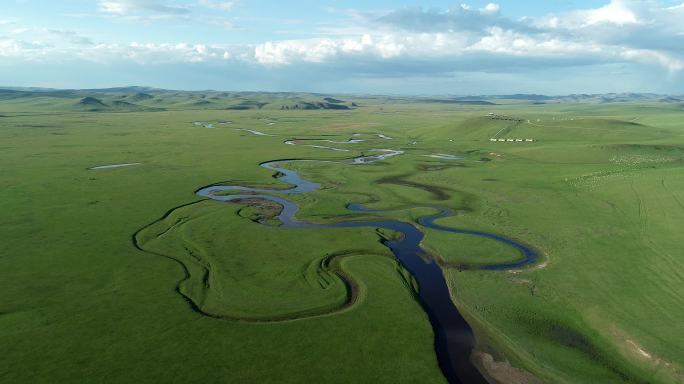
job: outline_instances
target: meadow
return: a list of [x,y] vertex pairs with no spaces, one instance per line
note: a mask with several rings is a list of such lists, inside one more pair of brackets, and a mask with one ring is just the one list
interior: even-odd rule
[[[442,266],[454,304],[474,328],[478,344],[473,358],[495,383],[511,383],[523,376],[550,383],[677,383],[684,381],[684,264],[680,234],[684,226],[684,130],[682,105],[656,101],[608,103],[551,102],[538,104],[501,100],[462,103],[405,98],[266,94],[120,92],[85,94],[3,93],[0,97],[0,204],[3,214],[0,218],[0,345],[0,382],[167,382],[388,382],[445,382],[434,353],[432,328],[414,293],[420,289],[380,240],[397,235],[365,228],[307,229],[283,228],[264,207],[214,202],[194,195],[198,188],[217,183],[284,189],[288,186],[258,164],[273,159],[314,159],[332,162],[299,162],[288,165],[322,187],[311,193],[290,196],[301,208],[296,217],[309,222],[326,223],[355,218],[388,217],[414,223],[435,205],[451,207],[458,214],[438,221],[443,225],[504,235],[535,248],[543,257],[536,265],[513,271],[471,270],[461,265],[517,260],[516,250],[486,239],[420,228],[426,235],[422,245]],[[402,154],[369,164],[348,165],[355,156],[377,154],[379,149],[403,150]],[[350,212],[345,206],[353,201],[388,213]],[[491,138],[531,139],[535,141],[495,141]],[[339,152],[306,144],[346,149]],[[89,168],[119,164],[128,166],[96,169]],[[458,160],[429,156],[456,155]],[[338,143],[361,137],[364,142]]]

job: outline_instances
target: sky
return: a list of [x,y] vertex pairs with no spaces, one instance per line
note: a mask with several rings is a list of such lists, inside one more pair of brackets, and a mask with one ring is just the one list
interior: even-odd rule
[[136,85],[171,89],[208,90],[288,91],[338,93],[437,95],[466,95],[532,93],[560,95],[576,93],[641,92],[684,94],[684,0],[502,0],[496,1],[314,0],[0,0],[0,85],[63,88],[98,88]]

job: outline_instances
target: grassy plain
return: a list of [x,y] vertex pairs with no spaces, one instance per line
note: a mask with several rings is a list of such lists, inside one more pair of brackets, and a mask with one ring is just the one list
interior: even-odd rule
[[[211,98],[209,106],[181,93],[160,102],[138,95],[135,103],[160,110],[79,111],[78,100],[66,96],[58,102],[44,96],[0,101],[0,208],[0,271],[0,345],[0,382],[443,382],[433,351],[431,326],[414,296],[410,279],[371,229],[298,230],[258,224],[239,214],[245,207],[200,200],[192,193],[199,187],[217,182],[274,187],[283,185],[258,163],[268,160],[300,158],[342,160],[379,148],[402,149],[406,154],[361,167],[335,163],[293,163],[302,175],[323,185],[319,191],[291,197],[303,207],[297,217],[314,222],[378,215],[411,221],[431,211],[425,208],[362,215],[345,210],[347,202],[360,202],[379,209],[435,204],[449,206],[459,213],[440,224],[503,234],[534,246],[545,255],[542,265],[519,271],[462,271],[444,266],[454,301],[476,329],[480,348],[551,383],[675,383],[683,381],[684,260],[681,256],[681,231],[684,227],[684,131],[681,106],[663,103],[631,104],[463,105],[374,98],[353,98],[360,108],[345,110],[282,110],[294,102],[271,96],[252,95],[263,109],[224,109],[238,102]],[[425,248],[447,263],[487,262],[516,259],[515,252],[490,241],[426,230]],[[282,144],[285,139],[325,138],[343,141],[358,133],[382,133],[393,138],[353,144],[323,144],[350,149],[350,153]],[[195,299],[215,319],[198,313],[179,291]],[[489,142],[493,135],[509,138],[534,138],[535,142]],[[437,153],[464,155],[458,162],[425,157]],[[89,170],[94,165],[142,163],[124,168]],[[486,116],[490,111],[516,120],[494,120]],[[217,124],[212,130],[192,124],[193,120]],[[274,136],[259,136],[233,128],[254,129]],[[163,257],[134,247],[135,233],[142,249],[158,251]],[[352,289],[359,298],[346,307]]]

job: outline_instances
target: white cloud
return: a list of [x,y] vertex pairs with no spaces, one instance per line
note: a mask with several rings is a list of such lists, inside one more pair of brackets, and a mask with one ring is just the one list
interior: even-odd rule
[[129,61],[141,64],[179,63],[193,63],[230,60],[231,55],[227,47],[218,45],[175,43],[166,43],[158,44],[133,42],[128,44],[120,44],[114,43],[108,44],[102,43],[84,47],[57,45],[42,41],[28,41],[12,38],[0,38],[0,57],[13,58],[34,61],[39,61],[48,59],[69,60],[78,59],[87,61],[108,63],[120,61]]
[[603,51],[602,47],[591,44],[572,42],[549,36],[531,36],[495,27],[490,30],[488,35],[484,36],[478,41],[467,48],[470,51],[479,51],[489,53],[498,53],[519,56],[524,56],[532,58],[537,57],[562,56],[595,54]]
[[98,0],[99,9],[103,12],[114,15],[123,16],[129,15],[142,12],[146,12],[166,14],[182,14],[190,12],[188,8],[179,4],[154,0]]
[[88,45],[92,45],[93,41],[86,36],[76,31],[63,29],[25,26],[19,26],[6,31],[7,35],[4,40],[6,49],[9,46],[15,47],[11,50],[5,50],[4,54],[0,54],[7,56],[11,51],[15,55],[19,54],[23,52],[28,56],[35,55],[37,49],[56,47],[68,48],[76,50]]
[[684,3],[681,4],[665,8],[667,9],[665,10],[671,10],[669,11],[675,10],[679,10],[684,9]]
[[487,29],[495,26],[512,29],[529,29],[528,25],[517,20],[512,19],[501,16],[499,4],[490,3],[483,8],[474,11],[470,6],[464,5],[445,10],[416,8],[404,8],[393,11],[377,19],[379,23],[393,28],[416,32],[460,31],[467,32],[482,32]]
[[480,12],[485,13],[497,13],[500,11],[500,7],[498,4],[494,3],[488,3],[484,8],[480,9]]
[[[215,15],[214,8],[226,11],[237,5],[237,1],[202,0],[191,4],[177,2],[154,0],[98,0],[100,11],[108,17],[135,23],[144,23],[167,22],[171,20],[187,25],[198,24],[206,24],[219,27],[226,30],[234,30],[238,29],[233,22],[225,17]],[[202,13],[199,7],[210,8]]]
[[166,0],[98,0],[99,10],[107,14],[114,16],[131,16],[144,14],[147,15],[153,14],[170,15],[183,15],[191,13],[191,7],[202,7],[227,11],[232,10],[238,2],[238,0],[231,1],[221,0],[199,0],[191,4],[183,3],[178,1]]
[[99,6],[101,11],[114,14],[123,15],[127,14],[133,10],[131,6],[125,2],[121,1],[100,1]]
[[200,0],[198,5],[204,6],[210,8],[218,9],[228,11],[233,9],[236,5],[237,1],[232,1],[212,0]]
[[177,63],[196,63],[212,61],[218,61],[230,59],[230,54],[226,48],[222,46],[201,44],[192,44],[180,43],[174,44],[170,43],[156,44],[134,42],[126,45],[116,44],[99,44],[88,50],[84,50],[80,52],[81,57],[86,60],[108,62],[120,60],[132,61],[137,63],[144,64]]
[[[464,4],[445,11],[408,8],[391,12],[383,17],[355,15],[351,24],[333,32],[320,32],[321,37],[309,39],[270,41],[249,45],[196,44],[174,43],[161,44],[137,43],[101,44],[73,31],[15,26],[11,37],[0,41],[0,55],[40,60],[50,57],[76,58],[95,61],[127,60],[138,63],[203,62],[248,62],[271,66],[285,66],[306,63],[317,65],[333,64],[337,67],[377,68],[379,73],[385,66],[400,71],[451,71],[464,65],[481,66],[493,71],[507,71],[506,63],[514,61],[518,67],[533,67],[543,63],[558,65],[600,64],[629,62],[657,66],[669,72],[684,71],[684,52],[680,49],[684,44],[684,4],[674,7],[661,5],[655,1],[614,0],[602,7],[533,18],[512,19],[504,16],[498,4],[491,3],[480,9],[472,9]],[[235,28],[231,20],[208,13],[186,14],[190,8],[169,0],[99,0],[100,9],[110,15],[132,19],[143,17],[165,17],[220,26],[227,29]],[[195,0],[193,7],[205,7],[229,10],[235,5],[235,1]]]
[[628,1],[622,0],[612,0],[609,4],[597,9],[586,11],[586,21],[588,25],[591,25],[599,23],[611,23],[619,25],[638,23],[638,17],[634,11],[629,6]]
[[0,57],[24,57],[27,53],[31,52],[35,52],[39,53],[43,51],[46,47],[42,42],[27,42],[11,38],[0,38]]
[[535,21],[538,26],[553,28],[577,28],[594,27],[602,24],[606,25],[621,26],[637,24],[644,22],[642,19],[648,19],[651,13],[664,8],[660,7],[648,7],[646,3],[650,3],[650,1],[627,0],[612,0],[607,4],[598,8],[573,11],[563,14],[539,18]]
[[451,34],[441,33],[417,33],[411,34],[401,33],[399,34],[365,34],[356,38],[295,40],[275,42],[267,42],[256,46],[254,50],[254,59],[259,63],[271,65],[283,65],[301,62],[323,63],[330,60],[347,58],[352,59],[389,60],[403,57],[422,58],[426,59],[459,54],[466,48],[465,40]]
[[673,57],[665,53],[652,50],[642,49],[626,49],[620,54],[627,60],[650,63],[654,62],[659,64],[663,67],[667,68],[669,72],[677,72],[684,69],[684,60]]

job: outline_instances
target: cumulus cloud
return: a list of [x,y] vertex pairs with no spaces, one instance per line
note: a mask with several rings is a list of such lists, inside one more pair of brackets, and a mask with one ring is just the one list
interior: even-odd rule
[[626,60],[647,63],[655,63],[670,71],[682,70],[677,63],[681,62],[684,51],[684,24],[680,21],[684,19],[684,4],[676,6],[667,6],[655,1],[613,0],[604,6],[596,9],[582,10],[560,15],[553,15],[537,19],[533,21],[537,27],[545,30],[547,34],[562,37],[567,40],[601,45],[604,49],[621,52],[619,56]]
[[559,15],[553,15],[535,20],[539,26],[550,28],[580,28],[602,26],[607,26],[611,28],[642,23],[648,19],[649,13],[659,8],[663,10],[663,7],[651,7],[650,1],[620,0],[612,0],[607,4],[598,8],[592,9],[578,10]]
[[284,65],[302,61],[307,62],[321,63],[332,60],[350,59],[355,60],[373,58],[389,60],[407,56],[428,58],[437,57],[460,52],[466,47],[465,41],[442,33],[418,33],[416,34],[383,34],[377,35],[365,34],[356,38],[334,39],[318,39],[269,42],[257,45],[254,50],[254,57],[258,63],[273,65]]
[[224,61],[231,59],[231,54],[225,46],[201,44],[173,43],[166,43],[158,44],[133,42],[128,44],[108,43],[101,43],[77,48],[61,45],[57,45],[42,41],[27,41],[14,38],[0,38],[0,57],[15,58],[32,61],[42,61],[48,59],[75,60],[76,59],[93,62],[109,63],[127,61],[142,64],[187,63],[199,63],[213,61]]
[[140,43],[134,42],[126,45],[116,44],[98,44],[85,54],[84,58],[92,60],[97,60],[106,61],[126,59],[145,64],[149,63],[182,62],[189,62],[194,63],[220,59],[226,59],[231,56],[224,47],[214,45],[178,43],[176,44],[164,44]]
[[610,23],[619,25],[630,24],[634,24],[638,22],[638,16],[626,3],[626,1],[618,0],[613,0],[608,5],[594,10],[586,11],[586,20],[588,25],[591,25],[599,23]]
[[[260,63],[270,65],[284,65],[300,63],[337,63],[358,61],[383,63],[414,62],[424,65],[426,59],[443,63],[432,67],[441,69],[461,67],[460,62],[467,62],[473,57],[498,61],[492,64],[484,61],[480,65],[489,68],[512,60],[522,66],[526,59],[532,67],[541,61],[555,65],[597,64],[631,62],[660,67],[672,73],[683,70],[684,55],[684,5],[667,6],[656,1],[612,0],[605,6],[540,17],[507,18],[499,5],[492,3],[478,10],[464,5],[445,10],[414,8],[399,9],[368,21],[363,27],[364,33],[346,37],[264,42],[254,48],[254,59]],[[503,71],[507,65],[501,65]]]
[[74,51],[78,51],[88,46],[94,44],[92,40],[76,31],[63,29],[55,29],[40,27],[18,27],[7,30],[5,36],[0,35],[0,57],[12,57],[28,59],[38,59],[54,57],[54,53],[58,50],[64,52],[65,50]]
[[100,10],[106,13],[123,16],[139,12],[150,12],[166,14],[184,14],[189,12],[188,8],[178,4],[154,0],[98,0],[98,3]]
[[[98,43],[78,33],[61,30],[29,30],[0,39],[0,55],[36,59],[61,56],[95,61],[126,60],[138,63],[196,62],[215,62],[248,63],[281,68],[303,64],[331,67],[359,73],[403,72],[408,75],[429,72],[436,75],[462,70],[508,71],[527,67],[531,70],[544,65],[553,67],[631,63],[654,66],[670,73],[684,71],[684,4],[673,6],[653,0],[613,0],[600,7],[538,17],[513,18],[506,16],[506,10],[494,2],[478,9],[463,5],[444,10],[416,8],[404,8],[378,15],[354,14],[353,22],[334,33],[323,31],[315,38],[266,41],[254,44],[190,44],[170,42],[165,44],[131,43]],[[207,14],[188,14],[192,7],[229,10],[235,6],[235,1],[213,0],[196,0],[190,8],[187,4],[165,0],[100,0],[98,4],[103,13],[125,17],[137,17],[143,14],[153,14],[234,29],[231,20]]]
[[500,11],[500,7],[498,4],[494,3],[488,3],[484,8],[480,9],[480,12],[483,13],[494,14],[499,12]]

